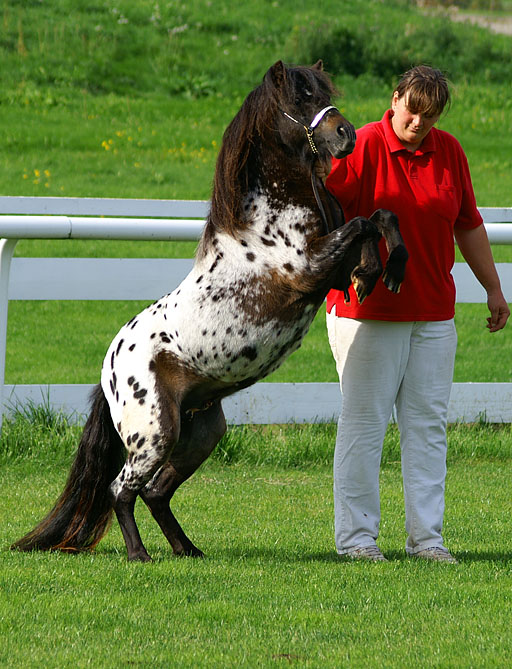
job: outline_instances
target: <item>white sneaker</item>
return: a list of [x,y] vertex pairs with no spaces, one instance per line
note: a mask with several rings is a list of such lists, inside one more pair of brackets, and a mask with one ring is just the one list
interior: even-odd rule
[[369,561],[378,562],[387,561],[387,560],[382,553],[379,548],[375,545],[368,546],[357,548],[344,555],[353,560],[365,560]]
[[432,561],[448,563],[454,564],[458,564],[458,562],[450,553],[446,548],[442,547],[432,547],[420,551],[413,554],[413,557]]

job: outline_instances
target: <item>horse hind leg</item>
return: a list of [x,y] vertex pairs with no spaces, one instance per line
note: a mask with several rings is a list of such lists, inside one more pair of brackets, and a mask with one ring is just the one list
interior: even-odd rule
[[382,278],[385,285],[391,292],[398,293],[405,276],[405,270],[408,254],[402,237],[399,230],[398,221],[396,215],[389,211],[382,209],[378,209],[370,216],[369,220],[373,222],[385,240],[388,253],[388,257]]
[[180,485],[192,475],[211,453],[225,432],[226,424],[220,401],[213,404],[209,409],[195,413],[192,418],[183,418],[180,438],[171,455],[170,459],[156,474],[140,493],[142,497],[172,548],[175,555],[182,556],[202,557],[203,553],[192,542],[186,535],[170,508],[170,500]]
[[173,550],[174,554],[180,556],[202,557],[203,553],[194,545],[186,535],[172,512],[170,508],[170,501],[174,493],[185,479],[170,463],[165,463],[158,471],[140,494]]
[[110,487],[113,507],[117,517],[126,546],[129,560],[146,562],[152,560],[143,543],[134,516],[134,508],[137,496],[141,493],[147,483],[162,466],[166,461],[176,442],[179,431],[179,409],[174,406],[169,408],[169,415],[165,422],[168,428],[165,434],[160,434],[148,426],[146,430],[131,431],[125,438],[125,443],[128,450],[128,454],[124,467]]
[[113,505],[122,533],[126,547],[129,561],[136,561],[147,562],[152,560],[143,544],[134,516],[134,508],[137,495],[137,491],[127,489],[123,489],[115,496]]

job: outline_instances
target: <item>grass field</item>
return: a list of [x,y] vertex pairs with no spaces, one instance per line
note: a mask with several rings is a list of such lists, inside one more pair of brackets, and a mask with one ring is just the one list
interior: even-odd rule
[[[137,504],[137,520],[154,563],[129,565],[117,523],[92,555],[19,554],[7,548],[42,517],[62,489],[80,430],[58,415],[26,406],[24,413],[4,422],[0,444],[0,668],[117,667],[409,667],[493,668],[511,665],[510,594],[512,583],[510,468],[512,453],[511,425],[450,425],[445,529],[446,542],[461,563],[455,566],[419,563],[406,558],[399,443],[395,425],[387,430],[381,475],[382,517],[380,545],[390,562],[376,565],[342,562],[334,552],[331,467],[336,425],[235,427],[228,432],[210,460],[177,493],[173,506],[186,531],[208,556],[203,560],[175,559],[145,507]],[[450,23],[445,16],[425,17],[410,0],[326,0],[316,7],[303,0],[239,3],[228,0],[156,3],[152,0],[111,0],[107,2],[6,0],[0,7],[0,147],[1,193],[7,195],[208,199],[222,133],[245,97],[276,59],[310,63],[322,56],[342,93],[337,103],[356,127],[383,116],[397,75],[414,63],[427,61],[446,70],[453,83],[453,105],[439,125],[457,136],[467,153],[480,206],[511,206],[512,144],[512,40],[475,27]],[[8,383],[96,383],[104,352],[117,330],[143,303],[12,302],[9,315],[7,377]],[[455,381],[512,381],[512,338],[508,330],[491,337],[485,329],[485,305],[458,305],[459,344]],[[17,256],[191,257],[195,244],[20,241]],[[335,381],[336,376],[320,313],[301,348],[269,381]],[[496,260],[512,261],[511,248],[495,247]],[[501,11],[511,11],[510,1],[492,3]],[[487,11],[490,3],[482,0],[471,4]]]
[[398,436],[392,425],[386,434],[381,481],[382,518],[380,544],[389,561],[384,564],[348,563],[337,557],[333,547],[331,465],[335,426],[279,426],[234,428],[213,456],[177,493],[172,506],[187,532],[208,555],[204,560],[176,559],[144,506],[138,502],[135,515],[145,542],[155,561],[151,564],[127,563],[122,536],[116,522],[92,554],[77,555],[12,553],[7,547],[42,517],[62,489],[79,430],[57,416],[37,410],[5,424],[0,444],[0,472],[4,492],[0,499],[0,667],[148,667],[272,667],[290,664],[307,667],[401,667],[415,664],[426,667],[507,667],[512,647],[509,631],[510,621],[509,593],[512,586],[512,546],[508,524],[512,510],[508,483],[512,449],[512,426],[451,425],[444,536],[460,565],[422,564],[406,557]]
[[[376,565],[342,562],[333,551],[331,472],[329,466],[232,465],[211,461],[176,494],[175,509],[186,530],[208,555],[205,560],[173,559],[157,527],[143,506],[137,506],[137,521],[154,562],[148,565],[126,563],[121,535],[116,523],[92,555],[20,554],[4,550],[39,518],[60,491],[67,472],[63,464],[52,465],[37,456],[19,459],[2,468],[3,494],[0,500],[0,667],[122,666],[153,667],[272,667],[291,664],[306,667],[399,667],[415,665],[427,667],[508,667],[511,652],[509,592],[512,585],[512,547],[508,525],[512,508],[508,488],[510,459],[465,455],[451,459],[447,484],[446,541],[461,563],[457,566],[420,563],[405,557],[400,465],[388,461],[381,473],[382,510],[381,545],[390,562]],[[332,450],[331,441],[323,443],[327,452]]]

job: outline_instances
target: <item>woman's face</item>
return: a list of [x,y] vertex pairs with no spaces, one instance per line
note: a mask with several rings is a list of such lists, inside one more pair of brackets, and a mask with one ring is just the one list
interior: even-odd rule
[[392,107],[393,115],[391,120],[393,129],[398,138],[407,150],[414,151],[419,148],[423,140],[436,122],[438,121],[440,115],[428,116],[421,112],[413,113],[407,108],[407,93],[401,98],[395,90],[392,100]]

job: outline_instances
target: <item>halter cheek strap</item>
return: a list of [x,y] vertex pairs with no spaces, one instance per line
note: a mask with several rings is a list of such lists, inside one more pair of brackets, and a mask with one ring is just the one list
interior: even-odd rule
[[289,114],[283,110],[282,111],[284,115],[295,123],[302,125],[306,133],[312,152],[316,155],[318,155],[318,150],[313,140],[313,134],[315,129],[321,121],[327,112],[331,110],[338,110],[335,106],[331,105],[324,108],[318,112],[309,126],[304,125]]

